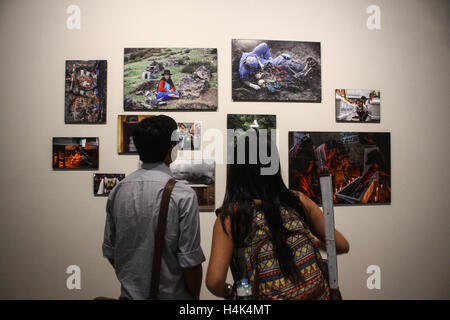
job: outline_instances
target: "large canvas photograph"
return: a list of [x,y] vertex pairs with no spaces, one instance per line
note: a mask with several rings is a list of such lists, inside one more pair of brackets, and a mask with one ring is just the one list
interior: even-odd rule
[[93,183],[94,189],[93,191],[95,196],[109,196],[109,195],[114,188],[114,187],[118,185],[119,182],[125,178],[125,174],[113,174],[101,173],[97,173],[93,175]]
[[63,169],[71,170],[76,169],[98,169],[99,163],[99,138],[83,137],[53,137],[53,154],[52,165],[54,170]]
[[177,159],[169,165],[172,172],[174,179],[184,182],[193,188],[197,195],[199,207],[201,211],[215,211],[215,164],[214,160],[195,160]]
[[107,60],[68,60],[65,66],[65,124],[102,124],[106,123],[107,72]]
[[391,204],[391,166],[390,133],[384,132],[289,132],[289,188],[302,192],[319,205],[322,204],[319,178],[322,173],[330,173],[332,178],[334,204],[339,205],[364,205]]
[[372,89],[335,89],[335,96],[336,122],[370,123],[380,123],[381,116],[380,115],[380,91]]
[[321,53],[320,42],[283,41],[265,40],[243,40],[233,39],[232,44],[232,101],[270,101],[305,102],[321,102]]
[[217,49],[213,48],[124,48],[124,111],[216,111],[218,102]]

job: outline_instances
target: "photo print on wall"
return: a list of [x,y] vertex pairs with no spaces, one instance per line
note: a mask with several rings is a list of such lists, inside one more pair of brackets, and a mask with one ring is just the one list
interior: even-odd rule
[[116,185],[122,180],[125,178],[125,174],[111,174],[97,173],[93,175],[93,183],[94,189],[93,191],[95,196],[108,196]]
[[[132,134],[138,123],[144,119],[154,115],[118,115],[118,154],[138,154],[136,147],[134,143]],[[201,146],[201,122],[195,121],[188,122],[177,122],[177,141],[179,150],[200,150]]]
[[118,154],[138,154],[136,147],[134,143],[132,134],[138,123],[145,118],[152,117],[152,115],[118,115]]
[[99,161],[99,139],[90,137],[89,138],[79,137],[53,137],[53,169],[57,170],[62,169],[98,169]]
[[65,124],[102,124],[106,123],[107,72],[107,60],[70,60],[66,61],[65,72]]
[[380,123],[380,90],[348,89],[335,89],[336,122],[351,122],[356,123],[360,122],[367,123]]
[[232,101],[279,101],[302,102],[321,102],[321,57],[320,42],[279,41],[267,40],[242,40],[232,39]]
[[174,111],[178,110],[185,111],[216,111],[218,103],[217,49],[213,48],[124,48],[124,111]]
[[177,132],[177,141],[179,150],[200,150],[201,146],[201,122],[179,122]]
[[[231,129],[235,130],[234,141],[227,141],[228,148],[234,145],[239,137],[247,132],[251,129],[255,129],[258,130],[262,129],[266,129],[268,137],[271,137],[272,132],[271,131],[272,129],[276,129],[276,115],[247,114],[227,114],[227,129]],[[237,132],[242,129],[242,132]]]
[[174,179],[184,182],[194,189],[197,195],[199,207],[200,211],[215,211],[215,164],[214,160],[205,160],[177,159],[169,165],[172,172]]
[[322,205],[319,176],[323,173],[328,173],[332,175],[333,195],[335,205],[391,204],[391,169],[390,132],[289,132],[289,188],[302,192],[319,205]]

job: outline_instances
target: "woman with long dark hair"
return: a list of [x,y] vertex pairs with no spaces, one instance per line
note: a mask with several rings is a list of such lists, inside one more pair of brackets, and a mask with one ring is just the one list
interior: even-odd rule
[[[214,295],[226,298],[231,296],[233,291],[232,286],[225,281],[229,266],[235,282],[243,278],[248,278],[255,299],[329,299],[329,289],[323,268],[319,248],[325,249],[324,219],[322,212],[316,204],[303,194],[289,190],[282,179],[279,166],[273,175],[263,175],[261,169],[270,166],[260,159],[259,149],[262,143],[267,143],[267,150],[271,150],[270,143],[256,132],[257,140],[257,162],[253,163],[254,155],[250,156],[249,151],[254,150],[250,135],[246,134],[239,138],[245,147],[245,160],[243,164],[237,163],[239,147],[234,146],[234,162],[228,165],[226,191],[222,207],[216,210],[218,216],[214,227],[211,253],[206,280],[207,287]],[[335,237],[337,253],[348,253],[349,244],[342,234],[336,230]],[[280,159],[275,147],[275,154],[270,155],[272,161]]]

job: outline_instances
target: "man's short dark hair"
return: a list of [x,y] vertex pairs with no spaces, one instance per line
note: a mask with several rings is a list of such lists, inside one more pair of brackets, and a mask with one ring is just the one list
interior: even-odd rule
[[156,162],[160,162],[164,161],[168,151],[172,145],[176,144],[176,141],[172,141],[172,134],[177,128],[177,123],[170,117],[163,115],[156,116],[153,116],[146,118],[139,122],[133,133],[133,139],[139,154],[141,161],[149,163]]

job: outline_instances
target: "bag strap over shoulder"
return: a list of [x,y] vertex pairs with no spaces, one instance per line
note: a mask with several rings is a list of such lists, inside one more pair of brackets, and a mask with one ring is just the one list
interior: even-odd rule
[[152,267],[150,289],[149,299],[154,300],[158,299],[159,283],[160,279],[161,263],[164,246],[165,241],[164,241],[167,222],[168,211],[170,198],[173,189],[176,182],[172,177],[167,183],[164,189],[162,197],[158,219],[157,229],[155,234],[154,247],[154,251]]

